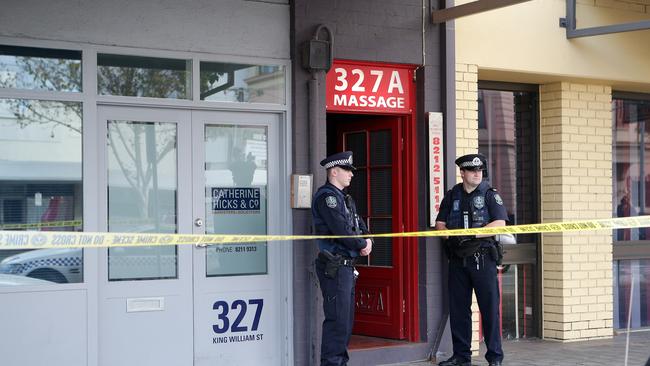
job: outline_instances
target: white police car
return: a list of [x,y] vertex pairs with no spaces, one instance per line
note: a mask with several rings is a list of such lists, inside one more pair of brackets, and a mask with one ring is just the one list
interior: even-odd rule
[[6,258],[0,262],[0,274],[19,275],[48,281],[58,283],[73,283],[82,282],[83,267],[82,250],[78,248],[62,248],[60,249],[42,249],[29,251],[17,254]]
[[4,274],[0,274],[0,287],[7,286],[19,286],[30,285],[34,286],[41,285],[52,284],[52,282],[34,278],[16,275]]

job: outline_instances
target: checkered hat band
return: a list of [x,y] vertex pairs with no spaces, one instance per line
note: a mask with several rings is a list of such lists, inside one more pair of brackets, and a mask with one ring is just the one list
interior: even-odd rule
[[461,169],[462,168],[469,167],[481,167],[482,165],[483,164],[477,165],[473,165],[475,164],[471,161],[467,161],[460,164]]
[[342,165],[351,165],[351,159],[338,159],[340,160],[335,160],[328,163],[324,165],[324,168],[327,169],[331,168],[335,166]]

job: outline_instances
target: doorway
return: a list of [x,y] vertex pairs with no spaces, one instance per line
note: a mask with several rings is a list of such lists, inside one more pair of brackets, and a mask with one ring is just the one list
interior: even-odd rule
[[[408,157],[403,145],[409,134],[405,132],[406,118],[398,116],[387,116],[328,114],[328,152],[351,150],[354,154],[353,158],[356,169],[349,191],[356,201],[358,210],[372,233],[404,232],[411,227],[409,195],[408,187],[410,180],[405,177],[409,167]],[[360,274],[356,284],[355,297],[356,308],[353,334],[394,339],[412,339],[416,331],[411,322],[416,315],[413,311],[418,296],[408,296],[417,277],[416,271],[409,271],[416,250],[413,239],[395,237],[391,238],[375,238],[372,253],[367,257],[362,257],[356,266]]]
[[[158,246],[131,248],[114,247],[99,252],[99,357],[101,365],[212,365],[218,362],[231,365],[246,365],[260,363],[287,364],[288,312],[284,305],[286,266],[282,261],[287,251],[280,243],[239,243],[205,246]],[[150,232],[176,234],[272,234],[281,232],[280,209],[281,189],[279,115],[270,113],[221,112],[157,108],[98,106],[100,157],[99,162],[100,220],[110,232]]]

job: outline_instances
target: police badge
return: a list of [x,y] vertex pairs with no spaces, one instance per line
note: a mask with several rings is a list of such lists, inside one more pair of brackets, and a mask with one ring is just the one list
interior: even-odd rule
[[485,204],[485,201],[483,196],[477,196],[473,198],[473,203],[476,208],[479,209],[483,208]]
[[331,208],[336,208],[337,206],[337,202],[336,197],[332,196],[327,196],[325,200],[328,207]]
[[494,197],[497,204],[502,205],[503,205],[503,201],[499,194],[497,193],[495,193]]

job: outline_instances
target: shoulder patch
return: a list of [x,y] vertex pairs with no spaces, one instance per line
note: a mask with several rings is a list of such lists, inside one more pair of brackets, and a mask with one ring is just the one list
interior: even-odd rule
[[336,208],[337,206],[337,200],[335,196],[329,195],[331,196],[327,196],[325,200],[326,203],[329,208]]
[[503,205],[503,201],[499,194],[497,193],[495,193],[494,197],[497,204],[499,205]]

